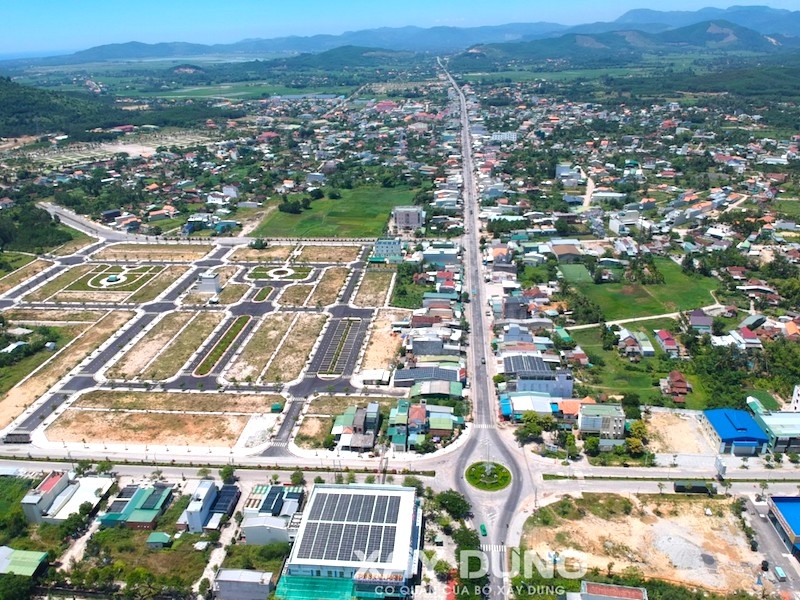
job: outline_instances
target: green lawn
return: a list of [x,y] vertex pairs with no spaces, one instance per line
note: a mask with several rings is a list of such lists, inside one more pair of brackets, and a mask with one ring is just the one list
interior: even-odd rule
[[716,289],[718,281],[712,278],[690,277],[682,273],[680,265],[669,259],[657,258],[655,263],[659,271],[664,275],[665,283],[658,285],[647,285],[624,283],[596,284],[589,282],[577,282],[573,284],[579,291],[598,304],[607,320],[613,320],[662,314],[693,309],[715,303],[710,291]]
[[800,217],[800,200],[791,200],[787,199],[785,200],[779,200],[771,203],[772,208],[778,212],[792,218]]
[[565,264],[559,266],[559,269],[562,273],[567,281],[574,284],[581,283],[588,283],[593,282],[593,278],[585,266],[581,264]]
[[758,399],[767,410],[776,411],[780,408],[778,403],[770,393],[764,390],[746,389],[745,391],[748,396],[752,396]]
[[[30,356],[25,357],[13,364],[0,369],[0,394],[4,394],[16,385],[33,371],[51,358],[54,353],[46,349],[43,349],[38,352]],[[62,347],[74,338],[79,330],[67,327],[51,327],[51,329],[59,333],[56,341],[58,348]]]
[[34,255],[15,252],[2,252],[0,255],[0,277],[12,272],[31,262],[36,258]]
[[274,211],[251,233],[252,237],[274,238],[279,237],[376,238],[381,235],[389,219],[392,207],[411,204],[415,191],[407,188],[360,187],[352,190],[341,190],[342,198],[333,200],[327,198],[313,201],[310,209],[298,214],[292,214]]

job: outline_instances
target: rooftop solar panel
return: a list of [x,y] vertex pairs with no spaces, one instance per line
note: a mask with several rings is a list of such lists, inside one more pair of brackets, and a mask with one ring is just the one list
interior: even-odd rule
[[329,495],[326,501],[325,505],[319,518],[321,520],[327,521],[331,521],[332,519],[339,501],[339,495]]
[[363,504],[364,497],[360,495],[357,495],[352,498],[351,504],[350,502],[347,518],[347,521],[353,522],[358,521],[358,516],[360,515]]
[[318,523],[312,523],[307,524],[305,531],[298,550],[298,557],[306,559],[311,556],[311,552],[318,528]]
[[365,525],[359,525],[356,534],[355,542],[353,548],[353,560],[359,561],[363,560],[366,554],[366,551],[369,534],[369,526]]
[[141,506],[141,509],[146,510],[150,510],[156,507],[159,502],[161,495],[158,490],[153,490]]
[[388,505],[388,496],[377,496],[375,504],[375,509],[372,520],[375,523],[384,523],[385,521],[386,510]]
[[339,496],[338,501],[333,518],[333,520],[339,522],[344,521],[348,513],[348,510],[352,497],[353,496],[348,494]]
[[371,496],[365,496],[361,512],[359,515],[358,521],[364,523],[368,523],[372,521],[372,515],[375,501],[375,497]]
[[370,531],[369,540],[367,545],[366,556],[368,560],[375,561],[379,555],[383,534],[383,526],[371,526]]
[[397,496],[393,496],[389,498],[389,501],[386,518],[386,523],[396,524],[398,520],[399,509],[400,503],[400,498]]
[[336,558],[336,560],[342,561],[351,559],[353,547],[355,542],[356,532],[357,526],[352,524],[346,524],[342,532],[342,537]]
[[328,539],[330,535],[331,525],[330,523],[320,523],[317,531],[317,535],[312,548],[311,554],[311,558],[318,560],[322,559],[328,543]]
[[382,545],[380,553],[380,562],[386,562],[393,553],[394,549],[396,531],[396,527],[385,527],[383,535]]
[[122,499],[127,499],[132,498],[138,489],[139,489],[139,485],[128,485],[119,492],[118,497]]
[[309,520],[315,521],[319,520],[321,514],[325,504],[325,502],[329,494],[321,493],[317,494],[311,507],[309,513]]
[[115,500],[109,507],[107,513],[121,513],[128,503],[128,500],[124,499],[119,500]]
[[338,554],[339,548],[342,542],[342,534],[344,527],[344,525],[340,523],[334,523],[331,527],[329,540],[324,550],[324,560],[335,560]]

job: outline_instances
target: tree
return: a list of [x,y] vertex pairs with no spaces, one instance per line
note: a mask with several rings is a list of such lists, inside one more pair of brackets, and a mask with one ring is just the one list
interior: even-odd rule
[[0,577],[0,600],[29,600],[33,591],[34,579],[26,576],[11,574],[2,574]]
[[711,331],[712,335],[717,336],[721,336],[725,334],[726,322],[720,317],[714,317],[712,321],[712,326]]
[[220,478],[222,479],[223,483],[229,484],[236,481],[235,468],[229,464],[225,464],[219,471]]
[[454,490],[448,490],[435,495],[435,503],[443,510],[447,512],[454,520],[460,520],[466,518],[470,513],[472,508],[470,502],[461,494]]
[[630,437],[625,440],[625,447],[628,454],[634,457],[641,456],[645,450],[644,445],[641,439],[632,437]]
[[632,423],[630,427],[629,434],[631,438],[637,438],[641,440],[646,440],[648,436],[647,427],[643,420],[637,420]]
[[587,437],[584,441],[584,452],[589,456],[597,456],[599,453],[599,438],[595,436],[590,436],[592,437]]
[[410,475],[404,477],[402,484],[403,487],[407,487],[414,488],[418,496],[422,496],[424,492],[424,483],[417,477]]
[[207,467],[201,467],[197,472],[197,476],[201,478],[201,479],[205,479],[209,478],[211,474],[211,470]]
[[314,478],[313,482],[316,484],[321,484],[325,483],[325,479],[322,476],[318,475]]
[[112,462],[108,460],[102,460],[97,463],[95,470],[98,474],[110,474],[113,470],[114,466]]
[[75,474],[80,477],[84,475],[91,470],[93,463],[90,459],[80,459],[77,463],[74,469]]
[[209,579],[204,577],[200,582],[199,587],[199,592],[202,596],[206,597],[210,591],[211,585]]
[[446,581],[449,577],[449,575],[452,569],[451,565],[443,559],[439,559],[434,565],[433,569],[436,576],[440,581]]
[[303,471],[299,469],[297,469],[291,473],[290,480],[292,484],[297,486],[305,484],[305,479]]

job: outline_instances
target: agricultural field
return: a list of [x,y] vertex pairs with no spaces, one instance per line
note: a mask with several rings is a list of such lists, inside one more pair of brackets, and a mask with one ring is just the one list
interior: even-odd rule
[[154,261],[190,262],[201,259],[213,249],[212,245],[189,244],[144,244],[122,243],[108,246],[91,256],[96,260]]
[[163,349],[159,358],[153,361],[145,370],[143,378],[155,381],[165,380],[177,374],[183,366],[223,320],[224,314],[213,312],[197,313],[187,327],[168,344]]
[[[659,271],[664,275],[665,284],[643,285],[636,283],[617,283],[595,284],[590,280],[586,281],[583,272],[588,273],[583,265],[570,265],[564,273],[565,279],[582,293],[599,305],[607,321],[643,316],[665,314],[697,308],[716,303],[710,293],[719,284],[715,278],[690,277],[682,273],[680,265],[669,259],[657,258],[655,263]],[[576,267],[582,267],[582,271]]]
[[334,200],[327,198],[311,202],[311,208],[298,215],[275,211],[268,215],[262,223],[251,235],[255,237],[276,238],[286,237],[293,238],[376,238],[381,235],[389,219],[391,211],[395,206],[410,204],[416,191],[405,188],[392,188],[362,187],[351,190],[341,190],[342,198]]
[[385,304],[387,295],[394,276],[394,272],[390,270],[374,269],[368,269],[364,274],[354,300],[354,305],[362,307],[380,307]]
[[309,305],[316,306],[327,306],[336,302],[338,295],[350,273],[349,269],[342,267],[326,269],[308,301]]
[[112,379],[135,379],[152,363],[157,360],[160,353],[196,315],[190,312],[179,312],[175,311],[167,314],[158,322],[129,350],[107,371],[106,376]]
[[289,335],[264,373],[263,378],[264,382],[285,382],[293,380],[299,376],[320,333],[327,319],[327,315],[302,313],[292,327]]
[[296,314],[288,313],[274,313],[266,315],[241,353],[231,366],[225,376],[229,381],[254,381],[258,380],[273,353],[293,322]]
[[642,570],[655,579],[661,578],[686,585],[698,585],[724,594],[752,587],[755,567],[763,557],[752,551],[732,509],[732,500],[668,495],[641,495],[629,497],[610,494],[584,494],[580,497],[567,496],[536,511],[525,524],[522,546],[537,553],[542,559],[555,550],[566,560],[575,560],[585,567],[605,571],[611,563],[616,573],[631,567]]

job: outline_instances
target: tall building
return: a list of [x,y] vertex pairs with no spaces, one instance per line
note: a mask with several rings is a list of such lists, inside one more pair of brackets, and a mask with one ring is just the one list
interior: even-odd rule
[[313,488],[301,521],[299,531],[275,595],[279,600],[303,600],[323,597],[328,600],[373,599],[403,599],[411,597],[414,583],[419,571],[419,559],[422,513],[413,488],[387,485],[318,485]]

